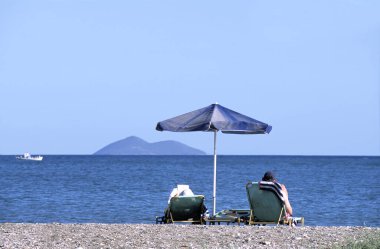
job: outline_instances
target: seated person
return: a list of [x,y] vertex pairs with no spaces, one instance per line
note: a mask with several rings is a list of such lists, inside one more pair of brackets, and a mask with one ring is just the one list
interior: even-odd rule
[[194,196],[194,194],[190,188],[189,189],[189,185],[177,185],[177,187],[173,189],[169,197],[168,202],[169,204],[172,197],[183,196]]
[[277,180],[274,175],[273,172],[269,171],[267,171],[264,175],[261,181],[272,182],[280,184],[282,193],[285,206],[287,215],[285,216],[292,216],[293,212],[292,213],[292,208],[289,201],[288,197],[288,193],[286,188],[284,184],[281,184],[277,182]]
[[[182,185],[178,184],[176,188],[173,188],[168,200],[168,204],[169,204],[172,197],[185,196],[194,196],[194,194],[190,188],[189,185]],[[203,204],[203,209],[202,214],[203,212],[203,217],[209,217],[209,213],[206,206],[204,205]],[[165,213],[164,217],[168,217],[168,209],[165,209],[164,213]]]

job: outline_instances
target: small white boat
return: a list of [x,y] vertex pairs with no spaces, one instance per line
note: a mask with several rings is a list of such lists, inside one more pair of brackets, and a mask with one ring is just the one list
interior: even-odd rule
[[24,154],[20,156],[16,156],[16,159],[23,160],[41,161],[43,160],[43,157],[41,156],[32,156],[28,153],[24,153]]

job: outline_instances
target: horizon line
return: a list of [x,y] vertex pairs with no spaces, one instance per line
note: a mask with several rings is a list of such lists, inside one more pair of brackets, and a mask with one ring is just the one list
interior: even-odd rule
[[[287,156],[308,157],[380,157],[380,155],[341,155],[325,154],[327,155],[319,154],[313,154],[315,155],[309,154],[305,155],[287,154],[254,154],[256,155],[248,154],[217,154],[217,156],[279,156],[279,157],[283,156]],[[199,155],[185,155],[187,154],[179,155],[169,154],[163,155],[141,154],[142,155],[134,154],[124,154],[126,155],[120,154],[121,155],[110,154],[106,155],[106,154],[102,155],[90,154],[51,154],[37,153],[33,153],[34,155],[55,156],[214,156],[213,154]],[[0,156],[13,156],[20,155],[22,154],[0,154]]]

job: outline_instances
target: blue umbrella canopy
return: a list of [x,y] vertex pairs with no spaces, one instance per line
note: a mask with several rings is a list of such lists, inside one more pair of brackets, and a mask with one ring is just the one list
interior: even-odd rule
[[220,131],[224,133],[241,134],[263,134],[271,132],[272,126],[244,115],[217,104],[212,104],[212,105],[169,119],[157,123],[156,130],[161,131],[186,132],[195,131]]
[[201,131],[214,132],[214,171],[213,194],[213,215],[215,215],[216,209],[216,163],[217,159],[216,152],[216,135],[219,130],[223,133],[238,134],[269,134],[272,128],[271,126],[267,124],[244,115],[224,107],[218,104],[212,104],[212,105],[165,120],[157,123],[156,130],[161,131],[184,132]]

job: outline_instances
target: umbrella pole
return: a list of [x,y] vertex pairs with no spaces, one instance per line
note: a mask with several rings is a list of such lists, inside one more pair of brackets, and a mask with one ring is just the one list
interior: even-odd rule
[[217,162],[216,145],[217,131],[214,131],[214,171],[213,188],[213,215],[215,215],[216,211],[216,174]]

